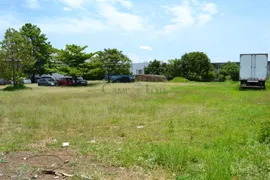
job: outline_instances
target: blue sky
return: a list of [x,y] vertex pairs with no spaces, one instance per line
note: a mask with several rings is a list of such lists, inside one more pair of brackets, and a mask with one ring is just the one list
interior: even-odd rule
[[47,36],[52,45],[58,48],[64,48],[66,44],[88,45],[87,51],[91,52],[108,48],[118,48],[131,58],[133,62],[142,62],[156,59],[166,61],[169,59],[180,58],[185,52],[198,51],[203,51],[208,55],[212,62],[229,61],[239,61],[239,54],[244,53],[269,53],[270,27],[269,15],[270,5],[269,0],[166,0],[0,0],[0,33],[2,38],[6,29],[10,27],[18,29],[25,23],[29,22],[38,25]]

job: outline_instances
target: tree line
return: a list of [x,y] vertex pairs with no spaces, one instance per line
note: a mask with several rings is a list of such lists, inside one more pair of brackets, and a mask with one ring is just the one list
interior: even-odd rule
[[[106,72],[110,76],[113,74],[129,74],[132,61],[118,49],[106,49],[91,53],[85,53],[87,46],[80,46],[73,44],[67,44],[64,49],[58,49],[52,46],[45,34],[42,33],[39,27],[30,23],[27,23],[18,30],[9,27],[4,34],[4,38],[0,43],[0,77],[6,79],[12,80],[15,86],[20,83],[22,79],[26,77],[26,75],[31,76],[32,82],[35,82],[36,75],[50,74],[55,73],[72,76],[76,83],[77,77],[81,76],[104,77]],[[108,81],[110,81],[109,77]]]
[[170,80],[176,77],[182,77],[187,79],[191,81],[224,81],[228,80],[237,81],[239,80],[239,72],[240,68],[238,63],[228,61],[227,63],[221,65],[218,70],[213,66],[209,58],[205,53],[201,52],[189,52],[191,53],[186,53],[179,59],[174,59],[168,60],[168,64],[158,60],[151,61],[149,65],[143,69],[146,74],[164,75],[169,80]]
[[[18,30],[9,27],[4,34],[4,39],[0,43],[0,77],[6,79],[12,80],[15,87],[27,74],[34,83],[36,75],[50,74],[55,73],[72,76],[76,81],[78,77],[82,76],[89,80],[90,79],[104,79],[106,73],[108,76],[109,83],[111,75],[118,74],[132,74],[130,70],[132,62],[129,57],[124,54],[121,50],[115,49],[105,49],[97,52],[87,53],[85,51],[88,46],[80,46],[73,44],[67,44],[64,49],[58,49],[52,46],[46,35],[42,33],[39,27],[30,23],[26,23]],[[222,69],[219,74],[215,73],[209,59],[205,53],[199,52],[185,53],[180,59],[169,60],[168,63],[162,63],[157,60],[152,61],[145,69],[145,74],[153,74],[164,75],[169,79],[176,77],[183,77],[190,80],[199,81],[205,79],[212,80],[219,76],[221,79],[229,76],[232,80],[238,80],[238,75],[239,67],[233,63],[227,63]]]

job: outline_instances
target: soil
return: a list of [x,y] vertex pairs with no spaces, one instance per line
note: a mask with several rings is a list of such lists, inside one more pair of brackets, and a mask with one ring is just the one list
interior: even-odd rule
[[4,153],[0,154],[0,180],[22,180],[43,179],[41,180],[67,179],[65,180],[73,179],[77,180],[108,179],[126,180],[127,179],[131,180],[140,179],[167,179],[160,177],[163,172],[159,172],[152,174],[145,172],[142,168],[138,167],[129,168],[117,167],[111,166],[93,159],[90,156],[76,155],[76,153],[70,150],[64,149],[60,151],[41,152],[20,152]]

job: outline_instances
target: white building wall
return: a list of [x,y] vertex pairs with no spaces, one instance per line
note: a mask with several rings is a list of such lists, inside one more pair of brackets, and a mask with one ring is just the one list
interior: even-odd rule
[[145,74],[144,73],[144,68],[148,66],[150,64],[147,62],[143,62],[145,63],[132,63],[131,71],[133,75]]

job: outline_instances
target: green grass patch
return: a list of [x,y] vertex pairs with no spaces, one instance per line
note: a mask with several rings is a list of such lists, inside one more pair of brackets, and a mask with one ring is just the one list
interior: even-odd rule
[[189,82],[189,80],[182,77],[175,77],[174,79],[169,82]]
[[28,87],[23,84],[16,84],[18,85],[13,86],[15,85],[10,85],[4,88],[3,91],[13,91],[26,90],[30,90],[33,88]]
[[[269,179],[270,158],[269,135],[269,123],[270,111],[270,91],[255,91],[251,90],[239,91],[237,83],[181,83],[148,83],[152,87],[162,87],[168,89],[166,94],[147,94],[144,90],[134,94],[105,94],[102,90],[102,84],[81,88],[39,87],[32,85],[32,91],[19,91],[8,93],[0,92],[0,152],[21,151],[39,149],[61,149],[61,142],[70,142],[70,149],[78,153],[92,157],[118,167],[128,167],[141,166],[145,172],[153,172],[157,169],[161,169],[173,176],[169,178],[182,179]],[[134,84],[111,84],[106,91],[112,92],[113,88],[132,88]],[[57,142],[52,142],[52,139],[57,139]],[[88,142],[95,139],[95,143]]]

